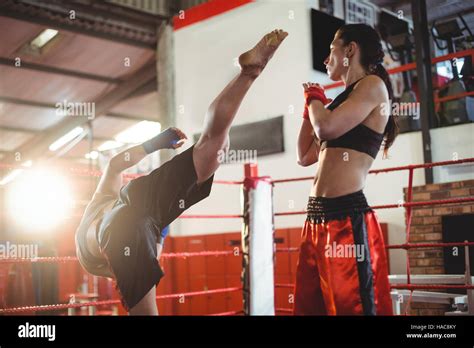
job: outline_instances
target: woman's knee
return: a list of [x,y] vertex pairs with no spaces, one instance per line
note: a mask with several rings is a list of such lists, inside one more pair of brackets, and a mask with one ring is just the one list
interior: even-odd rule
[[217,136],[212,136],[203,134],[195,145],[195,150],[202,153],[203,157],[207,157],[209,159],[219,156],[220,152],[227,152],[230,146],[230,142],[228,133]]

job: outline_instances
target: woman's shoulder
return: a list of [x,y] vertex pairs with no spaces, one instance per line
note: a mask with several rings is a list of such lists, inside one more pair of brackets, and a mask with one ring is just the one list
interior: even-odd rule
[[372,74],[366,76],[357,82],[354,87],[354,92],[357,91],[357,92],[364,93],[367,97],[372,96],[379,100],[382,99],[384,100],[388,94],[386,86],[384,80],[380,77],[376,75]]
[[377,75],[373,74],[371,74],[366,76],[361,79],[356,83],[354,88],[360,88],[358,87],[365,88],[375,88],[384,87],[385,83],[382,78]]

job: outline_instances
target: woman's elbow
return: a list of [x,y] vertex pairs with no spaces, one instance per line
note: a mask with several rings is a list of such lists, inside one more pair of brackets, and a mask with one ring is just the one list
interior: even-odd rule
[[305,167],[309,166],[309,164],[301,160],[297,160],[297,164],[303,167]]
[[312,165],[317,162],[317,158],[311,160],[304,158],[298,158],[297,160],[297,164],[303,167],[307,167]]

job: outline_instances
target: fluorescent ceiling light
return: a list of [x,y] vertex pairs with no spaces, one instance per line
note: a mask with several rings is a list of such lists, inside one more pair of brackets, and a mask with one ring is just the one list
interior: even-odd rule
[[124,144],[121,143],[116,141],[110,140],[108,141],[106,141],[98,147],[98,151],[105,151],[120,147]]
[[118,134],[115,138],[118,141],[124,143],[141,143],[157,135],[161,130],[161,125],[159,122],[147,121],[142,121],[138,123]]
[[84,130],[82,127],[77,127],[72,130],[57,140],[49,146],[49,150],[51,151],[55,151],[57,150],[75,138],[81,134]]
[[40,33],[36,38],[31,41],[31,46],[35,47],[36,48],[41,48],[43,47],[55,37],[58,33],[58,31],[53,29],[46,29]]
[[24,170],[25,169],[15,169],[4,177],[4,178],[0,180],[0,185],[5,185],[10,182],[12,181],[21,174]]
[[[5,185],[10,182],[12,181],[19,176],[19,175],[25,170],[21,168],[17,168],[12,171],[3,178],[0,181],[0,185]],[[32,160],[28,160],[21,164],[21,166],[26,167],[31,167],[33,163]]]

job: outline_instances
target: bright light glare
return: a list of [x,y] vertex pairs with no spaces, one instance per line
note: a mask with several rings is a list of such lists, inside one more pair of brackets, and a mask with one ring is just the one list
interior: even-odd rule
[[84,130],[82,127],[76,127],[69,132],[64,135],[50,145],[49,148],[50,151],[55,151],[57,150],[75,138],[81,134]]
[[161,130],[161,125],[159,122],[147,121],[142,121],[129,128],[118,134],[115,138],[118,141],[124,143],[140,143],[145,141],[157,135]]
[[54,173],[44,170],[30,170],[20,178],[10,185],[7,194],[7,208],[10,215],[14,218],[15,222],[23,226],[29,230],[42,230],[53,227],[67,217],[72,207],[73,202],[67,181],[62,177]]
[[457,62],[456,67],[457,65],[458,74],[459,72],[460,76],[462,76],[461,71],[463,67],[465,60],[463,59],[459,59],[455,62]]
[[97,159],[99,155],[100,154],[96,151],[92,151],[89,153],[85,154],[85,158],[88,159]]
[[31,41],[31,45],[36,47],[41,48],[54,38],[58,33],[58,31],[53,29],[46,29],[40,33],[36,38]]
[[[448,62],[450,61],[444,63],[444,65],[441,63],[436,66],[437,74],[443,76],[443,77],[452,78],[454,76],[452,71],[451,62]],[[461,71],[463,67],[464,63],[464,58],[457,58],[455,62],[459,75],[462,76]]]

